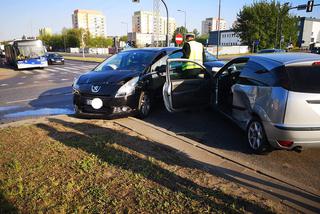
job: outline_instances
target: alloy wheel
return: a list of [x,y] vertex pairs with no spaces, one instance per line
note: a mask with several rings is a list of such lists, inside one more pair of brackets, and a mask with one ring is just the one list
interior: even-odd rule
[[263,143],[263,128],[260,122],[256,121],[253,121],[250,125],[248,129],[248,140],[251,148],[255,150],[259,150],[261,147]]

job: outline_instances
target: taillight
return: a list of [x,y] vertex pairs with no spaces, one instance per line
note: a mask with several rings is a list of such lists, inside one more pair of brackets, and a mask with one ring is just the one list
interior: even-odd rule
[[316,66],[320,66],[320,61],[316,62],[315,62],[311,65]]
[[278,142],[281,146],[286,147],[288,148],[292,146],[294,142],[292,141],[287,141],[283,140],[285,141],[278,141]]

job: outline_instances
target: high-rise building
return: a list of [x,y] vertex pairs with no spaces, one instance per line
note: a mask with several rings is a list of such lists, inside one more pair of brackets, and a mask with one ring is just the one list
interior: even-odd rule
[[[155,23],[154,20],[153,12],[145,11],[139,11],[135,12],[132,18],[132,31],[136,33],[148,34],[152,34],[155,33],[155,29],[159,26],[159,32],[160,36],[162,35],[166,35],[167,31],[167,17],[159,17],[159,24]],[[172,37],[176,28],[176,22],[174,18],[169,18],[169,36]]]
[[310,46],[311,45],[315,43],[320,43],[320,19],[313,18],[301,17],[298,23],[299,30],[298,37],[298,41],[299,47],[305,48],[309,48]]
[[40,36],[47,35],[52,35],[52,29],[47,27],[46,27],[39,29],[39,34]]
[[105,37],[106,35],[106,18],[101,12],[92,10],[82,10],[76,9],[72,15],[72,18],[73,28],[81,29],[80,28],[84,29],[88,31],[92,37],[102,36]]
[[[218,18],[206,18],[206,20],[202,21],[202,32],[200,32],[204,35],[205,34],[209,34],[210,31],[214,31],[218,30],[218,25],[219,21]],[[227,28],[227,22],[225,20],[220,18],[220,30],[226,30]]]

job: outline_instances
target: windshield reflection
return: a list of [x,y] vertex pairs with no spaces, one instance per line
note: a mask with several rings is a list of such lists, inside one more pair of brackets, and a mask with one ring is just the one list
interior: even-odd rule
[[155,52],[149,51],[125,51],[117,54],[111,57],[105,61],[101,64],[95,69],[93,71],[99,72],[104,71],[116,70],[120,71],[121,70],[140,71],[144,71],[150,64],[152,60],[155,56]]

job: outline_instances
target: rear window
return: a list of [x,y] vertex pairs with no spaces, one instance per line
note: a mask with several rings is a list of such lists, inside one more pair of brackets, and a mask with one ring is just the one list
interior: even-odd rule
[[288,89],[292,91],[298,92],[309,93],[320,93],[320,66],[291,66],[285,68],[288,80],[287,85]]

